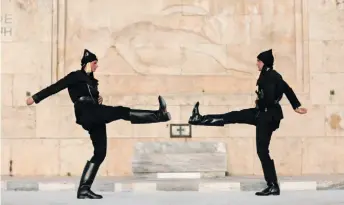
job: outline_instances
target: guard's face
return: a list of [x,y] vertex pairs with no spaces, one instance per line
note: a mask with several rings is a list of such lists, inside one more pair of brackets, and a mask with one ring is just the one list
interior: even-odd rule
[[261,71],[264,65],[264,64],[261,60],[257,59],[257,63],[256,64],[257,66],[259,71]]
[[98,64],[98,61],[94,60],[96,61],[93,61],[90,63],[92,72],[95,72],[97,70],[98,66],[97,62]]

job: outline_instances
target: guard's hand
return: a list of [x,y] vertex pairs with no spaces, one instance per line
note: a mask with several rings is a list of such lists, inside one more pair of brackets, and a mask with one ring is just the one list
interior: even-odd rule
[[306,114],[307,113],[307,109],[305,108],[300,108],[302,107],[295,109],[295,113],[296,112],[300,114]]
[[30,98],[27,98],[26,103],[27,105],[31,105],[35,102],[34,101],[32,97],[28,97]]
[[99,104],[102,104],[103,100],[103,99],[100,95],[98,99]]

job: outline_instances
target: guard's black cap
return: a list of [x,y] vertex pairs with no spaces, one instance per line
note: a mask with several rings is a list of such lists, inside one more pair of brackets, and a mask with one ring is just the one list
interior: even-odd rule
[[85,49],[83,55],[83,56],[81,60],[81,66],[85,66],[86,64],[95,60],[98,60],[96,56],[96,55],[89,51],[90,50]]
[[260,53],[260,54],[256,57],[264,63],[264,65],[270,67],[268,66],[273,66],[274,62],[274,57],[272,51],[272,49],[269,50],[265,51],[264,51]]

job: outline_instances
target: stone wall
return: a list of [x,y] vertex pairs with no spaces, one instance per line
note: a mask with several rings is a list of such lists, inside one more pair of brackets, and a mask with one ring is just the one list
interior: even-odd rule
[[224,127],[193,127],[193,139],[169,139],[169,123],[186,123],[195,102],[200,101],[200,113],[220,113],[252,106],[255,96],[254,92],[257,73],[255,63],[257,54],[262,50],[272,48],[275,54],[276,68],[294,89],[303,105],[309,109],[309,114],[301,116],[294,112],[284,97],[283,104],[285,117],[279,130],[275,132],[271,144],[271,152],[280,175],[323,174],[344,173],[344,74],[341,62],[344,56],[344,2],[340,0],[278,0],[128,0],[124,2],[119,0],[86,1],[81,5],[79,1],[63,0],[2,0],[2,21],[6,20],[11,28],[11,35],[2,27],[1,95],[2,99],[1,164],[1,175],[63,175],[80,175],[85,162],[92,156],[92,145],[87,133],[75,123],[73,107],[65,90],[34,106],[26,107],[25,102],[27,91],[32,94],[56,81],[72,71],[80,68],[80,60],[84,47],[96,53],[100,61],[96,76],[100,81],[100,89],[106,104],[130,106],[134,108],[155,109],[158,105],[157,98],[159,94],[165,97],[173,118],[171,122],[147,125],[133,125],[122,120],[108,125],[108,148],[107,157],[100,171],[100,175],[119,176],[133,175],[131,164],[135,142],[158,141],[216,141],[226,143],[228,152],[228,173],[235,175],[251,174],[262,175],[261,167],[256,154],[254,127],[246,125],[232,125]]

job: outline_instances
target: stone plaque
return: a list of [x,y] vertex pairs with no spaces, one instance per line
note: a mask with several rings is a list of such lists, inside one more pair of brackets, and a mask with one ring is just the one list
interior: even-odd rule
[[188,137],[186,138],[191,138],[191,125],[189,124],[170,124],[170,134],[171,138],[183,138]]
[[227,168],[227,152],[225,143],[217,142],[140,142],[135,145],[132,166],[134,174],[166,173],[195,172],[226,172]]

